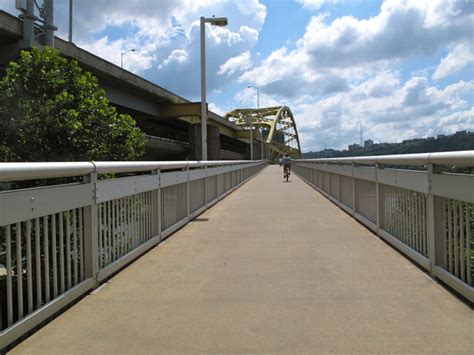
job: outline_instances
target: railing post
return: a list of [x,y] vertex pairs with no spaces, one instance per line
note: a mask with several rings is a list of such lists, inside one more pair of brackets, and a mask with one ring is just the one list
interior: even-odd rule
[[162,174],[161,173],[161,169],[157,169],[157,173],[159,177],[159,182],[156,196],[157,200],[157,207],[158,205],[157,212],[157,220],[158,234],[160,237],[160,241],[162,237],[162,199],[163,199],[162,195],[161,178]]
[[[444,251],[444,245],[443,241],[444,237],[443,222],[443,214],[442,201],[432,194],[432,184],[433,176],[437,171],[437,167],[431,163],[427,165],[428,184],[427,207],[427,228],[428,232],[427,237],[427,250],[430,263],[430,273],[434,274],[434,267],[438,264],[442,264],[444,259],[443,255]],[[438,242],[440,242],[438,246]]]
[[205,204],[206,210],[208,207],[208,176],[207,178],[208,171],[207,166],[208,164],[206,162],[204,169],[205,168],[204,188]]
[[356,211],[356,183],[354,175],[354,170],[357,166],[357,164],[356,163],[352,163],[352,216],[354,216]]
[[190,181],[189,164],[189,160],[187,163],[186,171],[187,171],[186,190],[186,197],[187,215],[188,219],[189,219],[190,213]]
[[338,196],[337,199],[339,207],[341,204],[341,182],[340,175],[341,177],[340,171],[340,167],[341,167],[340,163],[337,163],[337,192]]
[[161,202],[159,194],[160,194],[160,169],[156,169],[152,171],[152,174],[157,176],[157,189],[152,191],[152,217],[153,215],[152,222],[152,232],[153,236],[159,236],[161,233],[159,222],[161,217]]
[[97,194],[97,173],[91,173],[90,175],[84,177],[84,182],[90,183],[93,200],[93,204],[84,208],[84,255],[85,277],[94,279],[96,286],[97,284],[98,262],[98,217]]
[[383,169],[384,168],[383,164],[376,163],[375,167],[376,193],[376,231],[378,236],[380,229],[383,229],[384,225],[385,207],[385,192],[384,185],[379,183],[378,174],[379,169]]

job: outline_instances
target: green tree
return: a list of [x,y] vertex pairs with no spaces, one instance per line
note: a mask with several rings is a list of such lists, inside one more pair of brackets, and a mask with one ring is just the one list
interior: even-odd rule
[[46,47],[42,49],[34,48],[29,51],[22,51],[18,61],[10,63],[4,78],[0,82],[0,161],[69,161],[92,160],[131,160],[139,158],[144,152],[145,136],[130,116],[125,114],[119,114],[106,98],[104,90],[99,88],[97,79],[90,73],[81,69],[77,62],[60,56],[57,50]]

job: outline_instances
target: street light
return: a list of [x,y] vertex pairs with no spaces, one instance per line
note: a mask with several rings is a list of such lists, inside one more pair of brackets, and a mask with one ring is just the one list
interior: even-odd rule
[[73,0],[69,0],[69,33],[68,38],[69,42],[72,42],[72,36],[73,18]]
[[249,85],[249,86],[246,87],[248,88],[252,88],[257,90],[257,109],[259,109],[259,87]]
[[205,23],[209,23],[216,26],[227,26],[228,22],[227,17],[220,17],[218,18],[214,17],[210,18],[200,17],[200,40],[201,62],[201,143],[202,149],[201,160],[207,160],[207,118],[206,95],[206,82],[205,49]]
[[[260,127],[261,141],[261,159],[264,159],[264,151],[263,134],[263,128]],[[257,109],[259,109],[259,87],[249,85],[247,88],[252,88],[257,90]]]
[[123,68],[123,57],[126,53],[131,52],[135,52],[135,49],[131,48],[133,49],[128,49],[122,52],[121,53],[121,68]]

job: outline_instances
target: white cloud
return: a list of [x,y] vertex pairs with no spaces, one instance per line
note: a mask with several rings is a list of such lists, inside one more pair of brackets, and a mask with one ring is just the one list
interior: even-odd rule
[[278,95],[299,95],[303,92],[323,95],[334,92],[347,90],[348,85],[357,82],[380,71],[391,70],[409,58],[432,55],[446,46],[458,43],[466,43],[471,40],[472,26],[474,19],[474,6],[467,6],[461,2],[437,0],[429,1],[408,1],[388,0],[383,3],[379,14],[366,19],[358,19],[351,16],[339,17],[327,23],[328,16],[324,14],[312,17],[303,36],[297,42],[296,48],[291,51],[284,47],[275,50],[257,66],[241,75],[240,81],[264,86],[268,92]]
[[358,142],[358,126],[361,121],[364,128],[364,137],[373,139],[379,142],[396,142],[417,137],[422,137],[442,133],[453,133],[459,130],[474,130],[474,120],[472,104],[468,100],[474,89],[474,80],[468,82],[460,81],[441,89],[429,85],[427,78],[423,77],[413,77],[404,83],[400,81],[399,74],[395,72],[384,72],[377,76],[352,87],[350,91],[336,94],[320,100],[315,100],[293,106],[293,111],[296,117],[302,140],[304,150],[316,150],[323,149],[324,145],[331,148],[346,148],[348,144]]
[[468,66],[474,64],[474,46],[472,42],[471,43],[462,43],[458,45],[444,58],[443,58],[433,74],[433,79],[437,80],[442,79],[448,76],[456,73]]
[[213,112],[219,115],[224,116],[226,112],[221,108],[214,103],[210,102],[209,104],[208,102],[208,109]]
[[252,67],[252,62],[250,53],[251,52],[247,51],[242,53],[237,56],[231,58],[221,65],[218,72],[219,75],[225,75],[230,76],[234,74],[239,71],[243,71],[248,69]]
[[169,64],[176,63],[184,63],[189,60],[189,56],[186,50],[180,49],[176,49],[178,50],[173,50],[168,57],[163,62],[160,66],[159,69],[161,69]]
[[305,8],[307,8],[313,10],[317,10],[321,8],[324,4],[335,4],[340,3],[343,1],[341,0],[296,0],[297,3],[301,4]]
[[[219,68],[232,58],[249,51],[255,46],[266,16],[266,7],[257,0],[228,1],[216,0],[160,0],[159,4],[154,0],[83,0],[74,2],[74,43],[120,66],[120,53],[127,48],[137,48],[136,52],[125,54],[124,67],[141,75],[154,82],[191,99],[196,98],[199,94],[199,59],[200,55],[199,38],[199,17],[228,16],[229,22],[227,27],[206,26],[207,85],[209,93],[230,83],[230,77],[225,76],[225,80],[217,74]],[[58,28],[57,35],[67,38],[68,22],[68,1],[55,1],[55,24]],[[0,7],[14,14],[18,13],[12,4],[14,0],[0,0]],[[249,69],[249,65],[245,65],[243,69]]]
[[[234,100],[241,105],[245,106],[247,108],[257,108],[257,94],[254,88],[249,88],[247,87],[238,92],[234,96]],[[289,103],[285,100],[277,100],[271,96],[267,95],[264,93],[260,92],[259,99],[259,107],[271,107],[285,105]]]

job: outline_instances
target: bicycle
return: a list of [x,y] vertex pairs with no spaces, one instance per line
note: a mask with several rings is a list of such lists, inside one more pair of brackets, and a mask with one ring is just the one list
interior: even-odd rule
[[290,170],[289,166],[285,165],[284,168],[284,180],[285,178],[287,183],[289,181],[289,177],[291,173]]

